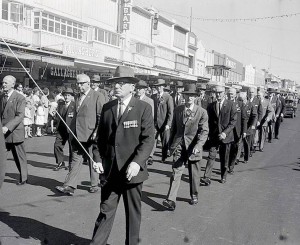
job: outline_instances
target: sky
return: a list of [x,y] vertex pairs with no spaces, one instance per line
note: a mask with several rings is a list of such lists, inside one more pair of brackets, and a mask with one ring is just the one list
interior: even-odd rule
[[[191,11],[192,7],[192,30],[202,42],[206,49],[223,53],[241,62],[245,65],[250,64],[261,69],[269,69],[272,74],[278,75],[283,79],[290,79],[300,84],[300,0],[134,0],[134,4],[144,7],[150,7],[152,6],[158,10],[159,14],[175,19],[178,24],[189,27]],[[299,13],[299,15],[282,18],[277,18],[245,22],[241,21],[234,22],[202,21],[194,18],[230,19],[264,17],[293,14]]]

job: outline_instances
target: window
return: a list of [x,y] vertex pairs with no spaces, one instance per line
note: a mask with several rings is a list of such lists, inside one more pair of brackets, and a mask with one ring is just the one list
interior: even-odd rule
[[[26,26],[31,26],[31,9],[24,5],[22,4],[14,2],[6,1],[8,0],[3,0],[2,3],[2,19],[5,20],[15,23],[21,23],[21,22]],[[24,6],[24,10],[23,7],[23,5]]]
[[101,42],[115,46],[119,46],[119,35],[115,33],[98,28],[95,28],[95,41],[97,41]]
[[7,1],[3,1],[2,4],[2,19],[7,20],[8,20],[8,11],[9,5]]
[[[59,35],[66,36],[77,39],[86,41],[87,39],[87,27],[81,25],[77,23],[67,20],[61,18],[53,15],[48,14],[44,12],[42,14],[39,12],[34,12],[34,29],[41,29],[44,31],[55,33]],[[41,22],[41,27],[40,25]]]
[[189,56],[189,68],[194,68],[194,57],[193,56]]

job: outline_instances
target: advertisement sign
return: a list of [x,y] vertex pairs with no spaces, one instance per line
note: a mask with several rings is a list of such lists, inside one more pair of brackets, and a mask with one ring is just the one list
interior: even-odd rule
[[124,31],[129,30],[130,26],[130,22],[131,8],[131,0],[123,0],[122,3],[122,31]]
[[73,57],[81,59],[94,60],[99,61],[103,61],[104,59],[103,53],[102,50],[96,49],[92,47],[88,47],[75,45],[71,44],[64,44],[63,54]]

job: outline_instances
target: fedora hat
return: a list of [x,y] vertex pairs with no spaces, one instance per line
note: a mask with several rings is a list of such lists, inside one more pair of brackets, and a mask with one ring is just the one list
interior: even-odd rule
[[184,87],[184,92],[183,90],[182,94],[186,94],[197,95],[197,91],[196,86],[194,83],[189,83],[191,84],[186,84]]
[[61,93],[64,94],[69,94],[74,95],[74,93],[73,89],[68,87],[69,88],[67,88]]
[[220,85],[216,85],[218,86],[215,86],[214,91],[215,92],[225,92],[225,87]]
[[94,74],[91,79],[92,82],[100,82],[100,76],[96,74]]
[[181,81],[176,81],[175,86],[176,87],[184,87],[184,83]]
[[205,84],[199,84],[197,87],[197,91],[204,90],[208,89],[207,88]]
[[134,77],[134,71],[131,67],[123,66],[118,66],[116,69],[116,70],[113,77],[106,80],[108,82],[116,81],[117,82],[118,80],[122,80],[122,82],[128,83],[132,83],[137,84],[135,83],[139,82],[139,79]]
[[136,84],[136,88],[148,88],[148,84],[143,80],[141,80],[137,83]]
[[159,79],[151,86],[166,86],[166,83],[164,79]]

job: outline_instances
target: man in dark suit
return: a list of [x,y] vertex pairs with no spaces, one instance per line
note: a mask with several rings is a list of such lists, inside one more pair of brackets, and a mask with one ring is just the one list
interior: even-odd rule
[[243,104],[243,108],[246,112],[246,120],[247,126],[246,133],[246,137],[243,137],[244,153],[244,163],[247,163],[250,157],[252,156],[251,151],[251,145],[253,130],[255,130],[257,123],[257,107],[247,99],[247,95],[246,92],[240,92],[240,98]]
[[2,131],[5,137],[7,153],[11,150],[15,162],[20,173],[20,180],[16,185],[23,185],[27,183],[28,172],[27,167],[27,160],[24,141],[25,139],[25,129],[23,121],[25,114],[25,103],[26,105],[25,97],[14,90],[14,87],[16,82],[16,78],[10,75],[4,77],[2,83],[3,89],[3,93],[0,99],[1,111],[0,109],[2,124]]
[[180,105],[184,104],[184,98],[182,92],[184,90],[184,86],[182,81],[177,81],[175,84],[175,88],[176,92],[172,94],[173,101],[174,107],[175,108]]
[[172,122],[170,142],[170,153],[174,155],[174,162],[172,167],[173,173],[170,179],[170,185],[167,197],[167,199],[163,201],[163,205],[170,210],[175,210],[178,190],[180,185],[181,177],[187,163],[189,175],[190,193],[191,199],[190,204],[194,205],[198,203],[198,192],[200,181],[201,164],[200,163],[202,158],[203,146],[207,139],[208,131],[208,118],[206,110],[194,104],[197,94],[195,84],[187,84],[184,90],[183,94],[185,101],[185,105],[181,105],[175,108],[173,122]]
[[[4,181],[5,176],[5,172],[6,156],[5,140],[4,137],[2,130],[0,130],[0,190]],[[1,117],[0,120],[0,128],[2,129]]]
[[275,89],[271,89],[270,91],[269,89],[269,99],[272,106],[273,107],[274,115],[271,121],[269,121],[269,123],[268,142],[271,143],[273,138],[274,131],[275,125],[275,123],[280,116],[281,108],[281,102],[276,95],[276,91]]
[[68,169],[65,165],[63,149],[66,143],[67,142],[68,142],[69,148],[69,167],[71,162],[72,156],[72,151],[71,144],[69,138],[69,132],[65,124],[65,122],[69,128],[71,123],[71,122],[74,116],[75,112],[74,91],[70,88],[68,88],[61,93],[64,97],[65,101],[59,104],[58,107],[57,111],[64,121],[63,123],[61,119],[57,114],[56,116],[57,124],[56,137],[54,145],[54,153],[57,165],[57,166],[52,170],[57,171],[62,168]]
[[154,127],[151,106],[147,103],[131,96],[139,79],[134,78],[134,71],[129,67],[117,67],[114,78],[107,80],[114,84],[116,99],[105,104],[102,111],[100,124],[98,145],[102,159],[102,163],[95,163],[95,168],[99,173],[103,173],[103,168],[106,179],[106,183],[101,190],[101,196],[100,213],[96,221],[91,245],[106,245],[110,233],[112,228],[115,215],[121,195],[123,196],[126,218],[126,245],[137,245],[139,242],[139,235],[141,219],[141,206],[142,184],[148,178],[147,165],[147,159],[148,159],[154,144]]
[[[68,195],[73,195],[74,191],[77,187],[78,176],[82,166],[83,157],[86,153],[84,152],[83,148],[91,155],[91,145],[95,142],[100,121],[101,110],[105,102],[102,94],[94,91],[90,86],[90,78],[85,74],[79,74],[77,77],[77,86],[79,87],[80,95],[75,101],[75,113],[70,125],[70,128],[77,138],[76,140],[71,133],[70,136],[71,145],[73,153],[68,175],[67,175],[63,186],[57,186],[56,189],[61,192]],[[89,192],[93,193],[98,191],[99,176],[92,168],[93,161],[89,159],[90,176],[91,180],[91,185]]]
[[104,97],[105,101],[106,104],[109,100],[109,97],[107,92],[104,88],[100,88],[100,76],[98,75],[93,75],[91,79],[91,88],[98,92],[102,93]]
[[215,89],[216,97],[216,101],[208,105],[207,111],[209,120],[208,119],[209,127],[209,143],[210,147],[209,154],[204,176],[202,180],[205,185],[210,185],[211,181],[210,179],[213,167],[217,153],[218,148],[219,152],[221,167],[221,183],[225,184],[227,175],[229,160],[230,147],[232,142],[234,142],[234,137],[233,130],[235,126],[237,118],[236,113],[236,109],[232,101],[227,100],[225,96],[225,87],[217,85]]
[[[149,98],[146,94],[146,89],[148,88],[148,84],[145,81],[141,80],[135,85],[136,91],[136,97],[143,101],[144,101],[150,105],[152,109],[152,115],[154,118],[154,104],[153,99]],[[153,149],[150,155],[147,163],[149,164],[147,165],[152,165],[153,163],[153,157],[155,150],[155,145],[154,143]]]
[[208,104],[212,103],[212,97],[211,99],[208,95],[204,94],[206,93],[206,88],[207,88],[205,84],[199,84],[201,85],[197,86],[198,96],[195,102],[195,104],[200,106],[204,109],[207,110],[207,108]]
[[234,141],[231,146],[229,158],[229,168],[228,173],[233,175],[234,171],[234,166],[238,163],[241,150],[241,143],[243,138],[246,137],[247,121],[247,117],[245,108],[242,103],[242,101],[238,100],[236,93],[236,89],[234,88],[230,88],[228,92],[228,99],[232,101],[233,101],[235,108],[236,106],[236,111],[237,119],[236,124],[233,130],[234,137]]
[[167,157],[168,153],[169,142],[171,123],[172,125],[173,113],[174,109],[173,100],[171,96],[168,93],[164,92],[164,88],[166,85],[165,81],[162,79],[158,79],[157,82],[152,85],[152,86],[156,88],[157,92],[157,94],[153,95],[152,98],[154,102],[154,120],[155,128],[157,132],[156,134],[156,138],[160,136],[162,144],[162,162],[164,162]]
[[279,139],[279,132],[280,126],[284,116],[285,112],[285,107],[286,107],[285,103],[285,99],[281,96],[279,92],[277,92],[277,97],[280,103],[280,111],[279,115],[276,120],[275,125],[274,133],[275,139]]

